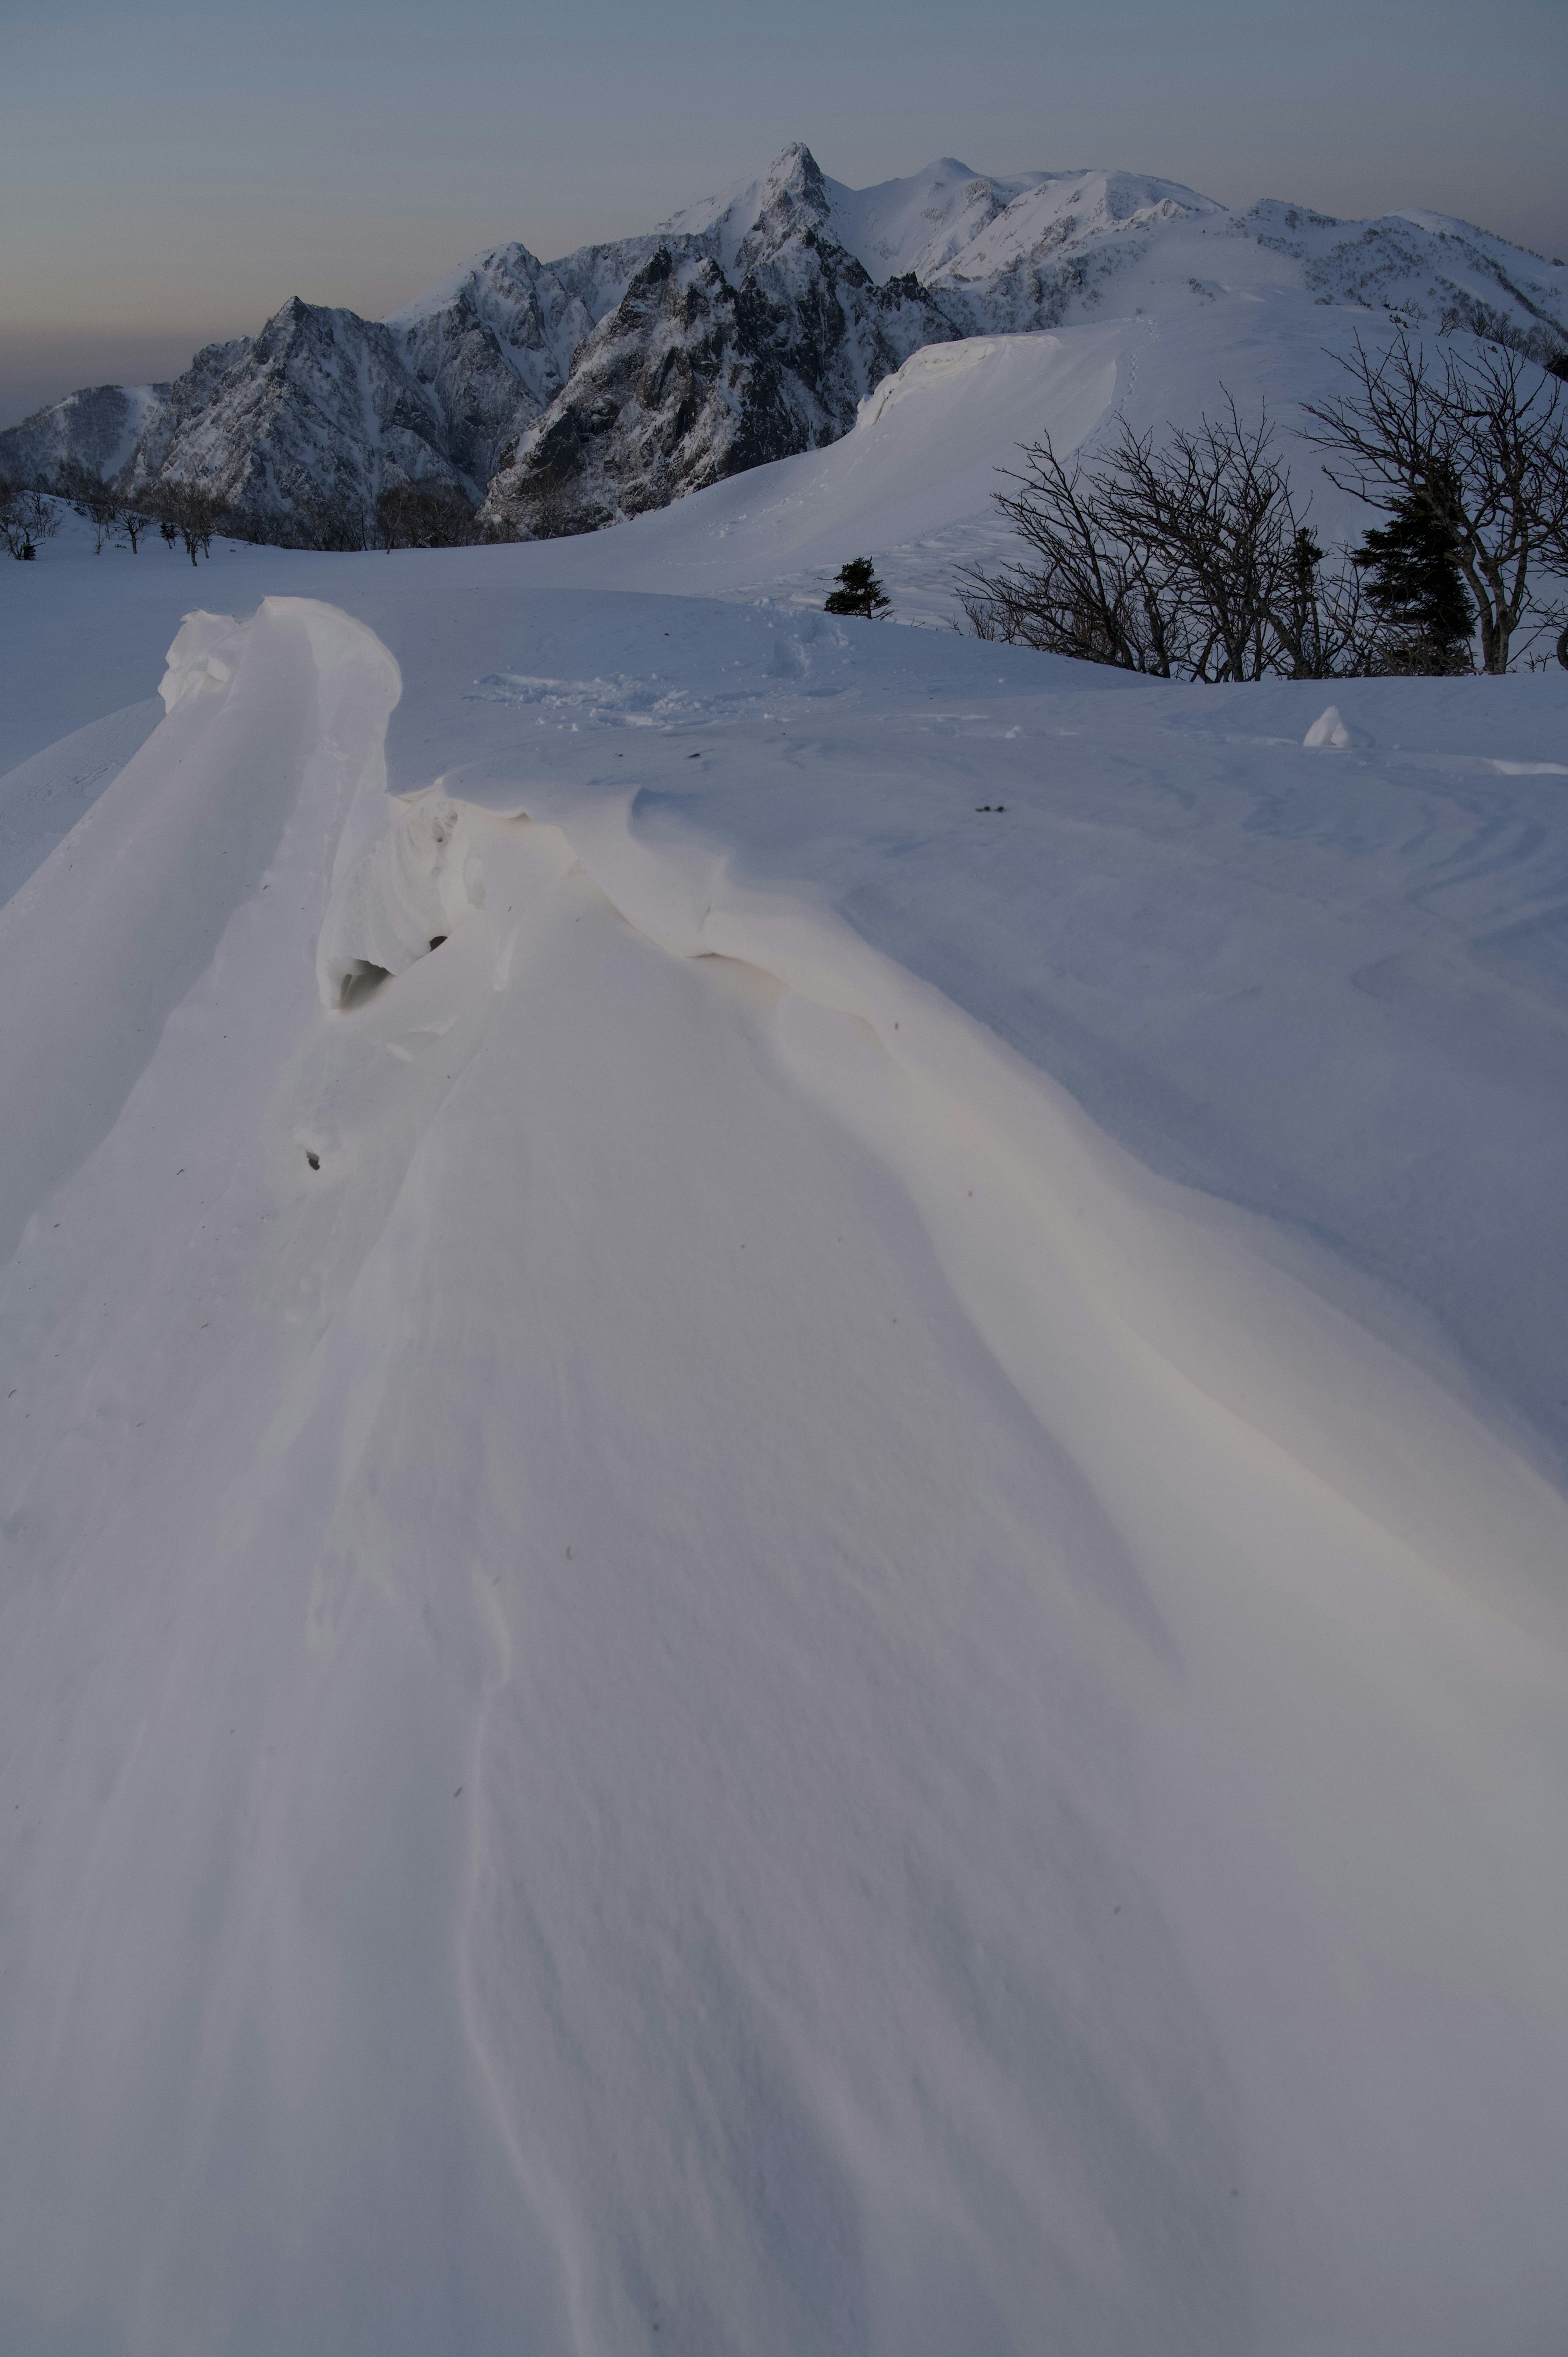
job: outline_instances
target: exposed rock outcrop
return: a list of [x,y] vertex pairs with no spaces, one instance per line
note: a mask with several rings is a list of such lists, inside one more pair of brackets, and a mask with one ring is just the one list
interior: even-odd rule
[[1154,315],[1262,282],[1432,333],[1480,332],[1549,361],[1568,350],[1568,272],[1462,222],[1420,211],[1352,223],[1271,200],[1240,215],[1176,184],[1122,172],[1037,173],[992,179],[948,157],[908,178],[858,192],[829,179],[803,146],[790,146],[756,181],[686,210],[649,235],[592,245],[549,264],[518,243],[494,248],[382,322],[292,300],[254,337],[205,349],[174,383],[81,391],[0,436],[0,476],[47,487],[70,460],[147,499],[193,487],[263,538],[351,545],[382,489],[411,483],[478,505],[484,529],[534,536],[584,530],[651,508],[729,474],[838,438],[870,390],[921,346],[978,334],[1036,331],[1119,310]]

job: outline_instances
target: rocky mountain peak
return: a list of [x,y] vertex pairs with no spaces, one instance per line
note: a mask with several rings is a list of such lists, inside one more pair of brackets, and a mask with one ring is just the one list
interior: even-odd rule
[[648,234],[595,243],[548,264],[518,241],[494,245],[381,322],[291,296],[253,337],[205,348],[173,384],[76,393],[0,436],[0,473],[47,486],[65,460],[82,462],[153,500],[162,487],[190,481],[222,500],[259,536],[350,546],[381,489],[412,481],[480,502],[487,528],[527,534],[593,528],[757,463],[834,440],[854,424],[860,400],[921,347],[976,335],[1039,331],[1122,311],[1153,317],[1245,286],[1361,310],[1423,330],[1481,332],[1547,359],[1568,347],[1568,274],[1463,223],[1414,210],[1375,222],[1345,222],[1273,199],[1242,215],[1178,184],[1114,168],[983,175],[949,156],[907,178],[856,190],[828,178],[807,145],[791,142],[755,178],[690,206]]

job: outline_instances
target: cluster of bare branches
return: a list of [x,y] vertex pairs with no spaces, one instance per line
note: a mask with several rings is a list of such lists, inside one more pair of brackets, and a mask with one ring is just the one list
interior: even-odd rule
[[238,516],[230,520],[239,536],[271,544],[336,553],[468,545],[479,538],[475,504],[460,490],[429,482],[403,481],[385,486],[370,504],[357,489],[345,485],[298,497],[286,518]]
[[36,558],[38,544],[52,536],[58,528],[58,515],[51,502],[38,491],[0,478],[0,535],[10,556],[27,562]]
[[1342,565],[1330,574],[1294,496],[1267,415],[1248,423],[1228,396],[1224,414],[1159,445],[1122,423],[1110,448],[1091,464],[1059,459],[1047,437],[1026,448],[1015,491],[997,494],[997,502],[1032,554],[997,573],[971,568],[960,577],[962,600],[975,632],[1164,678],[1239,682],[1274,673],[1321,677],[1338,668],[1357,630],[1361,601],[1355,569]]
[[57,468],[50,486],[54,497],[64,501],[94,527],[96,554],[123,539],[134,554],[138,553],[142,537],[156,529],[170,550],[184,549],[194,567],[199,555],[209,555],[212,537],[233,523],[223,502],[210,492],[190,483],[167,483],[129,493],[79,460],[66,459]]
[[[1521,630],[1528,642],[1568,621],[1560,596],[1542,593],[1542,576],[1560,584],[1568,572],[1568,391],[1558,375],[1501,345],[1482,345],[1465,357],[1451,350],[1436,360],[1403,335],[1380,358],[1356,340],[1354,355],[1341,361],[1352,382],[1341,398],[1304,405],[1311,424],[1304,437],[1327,454],[1329,479],[1384,512],[1425,506],[1452,544],[1458,570],[1476,607],[1482,671],[1506,673]],[[1560,656],[1568,664],[1568,642],[1559,640]]]
[[162,486],[148,509],[165,543],[172,548],[181,546],[195,567],[199,554],[209,556],[212,536],[229,526],[230,519],[223,502],[214,494],[188,482]]
[[1221,414],[1158,444],[1122,422],[1109,447],[1090,461],[1061,459],[1047,436],[1030,446],[996,501],[1025,545],[1019,560],[994,570],[970,566],[958,576],[960,597],[974,633],[1160,677],[1216,682],[1472,668],[1471,630],[1478,633],[1481,669],[1506,671],[1523,627],[1526,644],[1566,618],[1541,581],[1568,575],[1568,397],[1561,382],[1527,358],[1501,347],[1435,362],[1403,336],[1380,357],[1357,342],[1344,397],[1306,406],[1306,438],[1341,463],[1329,477],[1391,519],[1359,549],[1323,550],[1313,534],[1265,413],[1249,421],[1228,394]]
[[389,553],[400,548],[446,547],[468,544],[480,538],[474,505],[461,491],[427,483],[405,482],[382,489],[374,508],[374,533],[377,544]]
[[56,495],[68,501],[76,512],[92,524],[95,533],[95,553],[101,554],[123,529],[133,552],[138,550],[140,538],[149,521],[142,510],[130,502],[97,471],[80,460],[67,459],[59,466],[54,481]]
[[[93,525],[98,551],[123,538],[134,553],[144,533],[156,529],[171,550],[183,548],[194,565],[220,532],[242,539],[322,551],[445,547],[467,544],[480,538],[475,504],[458,490],[430,483],[403,482],[384,488],[371,507],[351,490],[332,490],[298,500],[286,522],[229,507],[217,495],[190,482],[164,483],[130,494],[78,460],[60,464],[48,488]],[[49,501],[38,492],[15,492],[0,522],[0,531],[12,529],[5,519],[27,503],[35,539],[54,527]]]

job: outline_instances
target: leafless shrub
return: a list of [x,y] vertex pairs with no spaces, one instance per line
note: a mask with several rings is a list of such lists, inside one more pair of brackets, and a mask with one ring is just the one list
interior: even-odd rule
[[389,553],[399,548],[457,546],[470,544],[478,538],[475,506],[458,490],[424,483],[405,482],[384,488],[377,499],[374,514],[376,542]]
[[199,554],[209,555],[212,536],[226,522],[226,509],[216,495],[187,482],[166,485],[145,504],[170,548],[177,543],[183,546],[194,568]]
[[1402,334],[1384,354],[1373,355],[1357,339],[1353,356],[1337,356],[1351,382],[1343,397],[1304,405],[1312,423],[1305,436],[1339,464],[1326,468],[1336,484],[1391,515],[1414,497],[1425,504],[1450,534],[1461,575],[1477,610],[1482,669],[1494,675],[1509,670],[1516,635],[1557,630],[1568,617],[1560,597],[1541,595],[1541,576],[1568,576],[1568,393],[1557,376],[1515,350],[1487,343],[1465,355],[1451,350],[1435,358]]
[[91,523],[95,533],[95,554],[101,554],[121,521],[122,504],[117,494],[99,473],[80,461],[66,458],[57,469],[54,487],[58,495],[67,500],[77,514]]
[[38,544],[57,533],[59,518],[52,501],[37,490],[0,479],[0,536],[12,558],[28,562],[36,558]]
[[1341,555],[1329,564],[1297,507],[1266,415],[1246,423],[1228,394],[1223,414],[1160,445],[1122,423],[1110,450],[1090,465],[1058,459],[1047,436],[1024,449],[1017,490],[995,495],[1030,554],[996,572],[967,567],[959,576],[960,597],[975,633],[1163,678],[1238,682],[1269,675],[1326,677],[1348,667],[1362,632],[1362,604],[1354,570]]
[[[362,499],[350,490],[338,488],[298,499],[287,529],[287,544],[325,553],[359,553],[371,545],[371,520]],[[277,537],[275,529],[266,537]]]

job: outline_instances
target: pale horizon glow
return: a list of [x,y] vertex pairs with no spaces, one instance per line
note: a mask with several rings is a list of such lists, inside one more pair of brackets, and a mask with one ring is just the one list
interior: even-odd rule
[[328,22],[298,0],[196,7],[193,0],[158,0],[133,13],[62,0],[44,22],[10,27],[0,176],[8,233],[0,264],[0,425],[82,384],[176,374],[203,343],[256,330],[292,295],[381,317],[486,247],[519,239],[547,261],[596,239],[644,232],[682,205],[757,171],[793,138],[804,140],[827,173],[855,187],[912,172],[946,153],[985,173],[1112,166],[1172,178],[1232,206],[1275,195],[1353,219],[1418,206],[1452,213],[1552,256],[1568,252],[1568,192],[1560,163],[1565,14],[1544,0],[1498,0],[1484,20],[1450,0],[1349,6],[1201,0],[1176,15],[1157,0],[1107,0],[1090,23],[1058,1],[987,0],[961,19],[940,0],[865,0],[852,19],[822,0],[800,0],[786,22],[706,0],[675,0],[654,16],[623,0],[590,0],[571,17],[492,0],[458,0],[437,15],[407,0],[341,0]]

